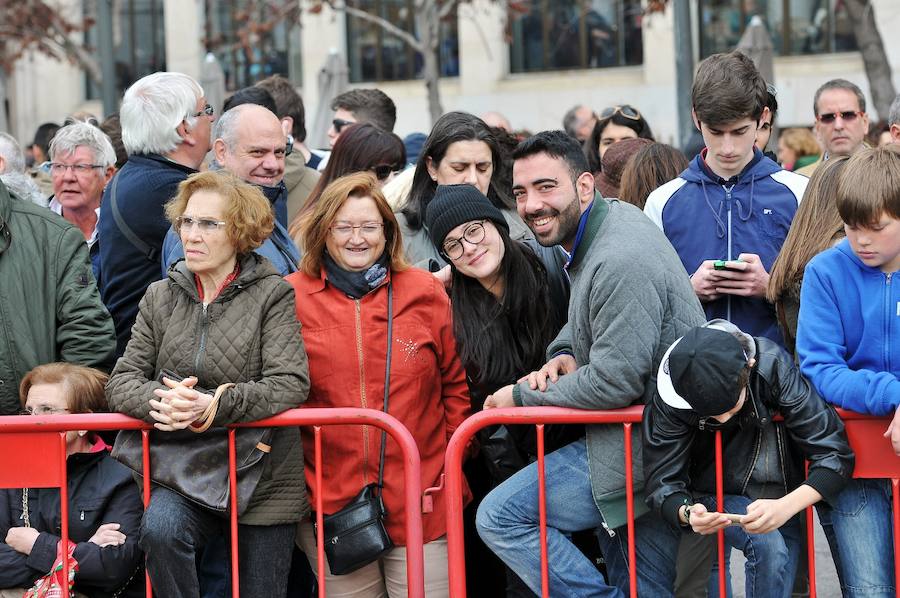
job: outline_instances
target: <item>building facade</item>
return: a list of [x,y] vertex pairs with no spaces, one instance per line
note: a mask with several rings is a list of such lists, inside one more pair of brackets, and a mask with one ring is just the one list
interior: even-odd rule
[[[538,130],[560,127],[563,115],[572,105],[585,104],[597,110],[627,102],[641,111],[661,142],[677,143],[678,128],[676,105],[676,44],[673,11],[644,15],[646,0],[530,0],[512,3],[475,0],[463,3],[441,23],[439,51],[443,110],[463,110],[479,114],[492,109],[503,113],[516,129]],[[121,92],[134,79],[161,68],[185,72],[200,79],[206,51],[212,51],[222,65],[227,87],[233,90],[276,72],[289,77],[303,93],[309,123],[320,104],[326,109],[330,98],[319,98],[319,73],[331,51],[346,57],[351,87],[379,87],[395,100],[398,108],[397,132],[401,135],[431,129],[420,56],[396,37],[368,21],[328,9],[310,12],[311,0],[300,0],[301,23],[269,23],[260,2],[209,0],[123,0],[118,3],[116,45],[117,86]],[[691,3],[694,60],[734,47],[751,16],[759,13],[768,25],[774,48],[774,84],[778,91],[780,125],[811,125],[814,89],[829,78],[844,77],[858,84],[868,96],[868,84],[849,18],[840,0],[683,0]],[[88,109],[100,115],[97,87],[78,69],[37,55],[21,60],[9,80],[10,129],[25,143],[41,121],[60,121],[74,109]],[[872,0],[876,19],[893,72],[900,66],[900,40],[891,33],[900,29],[900,4],[894,0]],[[415,36],[413,0],[368,0],[356,4]],[[54,93],[47,93],[47,80],[54,81]],[[263,27],[247,28],[247,22],[263,23]]]

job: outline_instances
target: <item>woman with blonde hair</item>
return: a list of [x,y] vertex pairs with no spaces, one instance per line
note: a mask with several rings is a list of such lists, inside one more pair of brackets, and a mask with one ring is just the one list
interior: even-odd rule
[[[110,456],[109,448],[96,433],[85,430],[66,432],[67,480],[69,511],[69,539],[76,544],[72,556],[78,564],[74,579],[73,597],[102,598],[117,596],[135,598],[145,596],[142,569],[143,554],[137,545],[143,508],[138,486],[134,483],[131,471]],[[40,578],[48,574],[57,558],[61,512],[59,490],[53,487],[0,490],[0,598],[18,598]],[[107,376],[98,370],[68,363],[51,363],[35,367],[25,375],[20,384],[20,397],[24,414],[40,416],[94,413],[108,411],[104,390]]]
[[782,131],[779,137],[777,157],[785,170],[795,171],[808,165],[818,160],[821,153],[821,149],[814,135],[808,128],[790,128]]
[[[376,177],[370,173],[355,173],[335,180],[324,191],[300,229],[305,251],[298,272],[287,277],[296,294],[296,311],[310,363],[309,407],[351,407],[384,410],[405,425],[415,438],[421,457],[421,489],[440,486],[447,440],[470,412],[465,373],[456,351],[448,296],[435,276],[407,265],[398,223],[382,193]],[[335,574],[336,562],[329,557],[324,583],[328,596],[398,597],[407,595],[406,580],[403,456],[397,444],[368,426],[342,426],[326,432],[322,438],[324,487],[317,486],[312,430],[302,429],[306,459],[306,479],[313,505],[321,497],[324,514],[334,515],[374,484],[374,494],[382,500],[386,513],[383,523],[394,547],[359,562],[357,568]],[[434,509],[422,515],[425,561],[425,588],[428,598],[448,596],[445,491],[434,495]],[[315,572],[317,568],[316,535],[310,522],[302,523],[299,538]]]
[[796,332],[800,301],[800,292],[805,267],[812,258],[845,237],[844,227],[836,206],[839,179],[847,160],[847,156],[834,156],[822,164],[812,175],[802,201],[799,206],[783,245],[772,267],[766,298],[775,305],[779,323],[787,349],[793,354],[795,350]]

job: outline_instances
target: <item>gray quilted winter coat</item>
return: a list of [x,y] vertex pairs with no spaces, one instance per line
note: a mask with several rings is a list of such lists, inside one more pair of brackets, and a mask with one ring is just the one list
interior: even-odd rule
[[[169,278],[152,284],[140,303],[138,316],[125,352],[116,365],[106,389],[107,398],[111,409],[151,422],[149,400],[154,389],[163,387],[157,380],[160,371],[166,369],[183,376],[196,375],[200,387],[212,389],[229,382],[237,384],[222,394],[214,425],[258,420],[297,407],[306,400],[309,387],[308,362],[295,312],[294,291],[265,259],[251,253],[240,258],[241,270],[236,280],[205,308],[200,300],[194,278],[182,259],[169,269]],[[240,523],[252,525],[273,525],[297,522],[308,513],[299,428],[282,426],[276,431],[260,482]]]

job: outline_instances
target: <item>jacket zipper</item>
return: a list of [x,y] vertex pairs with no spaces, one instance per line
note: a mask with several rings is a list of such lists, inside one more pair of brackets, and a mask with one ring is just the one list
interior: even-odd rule
[[778,457],[780,462],[782,476],[783,492],[786,496],[788,492],[788,486],[786,476],[786,465],[784,457],[786,452],[785,445],[783,437],[781,424],[772,422],[775,427]]
[[[886,312],[884,336],[885,342],[884,344],[886,353],[885,354],[886,371],[893,371],[891,355],[891,335],[890,337],[892,316],[891,309],[891,297],[892,299],[891,287],[892,273],[887,273],[884,289]],[[900,313],[900,302],[898,302],[896,309]]]
[[[727,255],[726,259],[730,260],[734,259],[732,253],[732,191],[735,185],[733,184],[730,186],[723,185],[726,195],[727,215],[727,230],[726,234],[727,250]],[[732,317],[731,310],[731,296],[729,293],[726,297],[726,320],[731,321]]]
[[206,304],[202,304],[202,309],[200,319],[198,326],[200,330],[199,338],[200,337],[198,349],[195,355],[194,366],[194,374],[198,379],[198,380],[202,378],[200,369],[201,367],[203,356],[205,352],[208,334],[209,325],[208,314],[208,307]]
[[[355,320],[356,342],[357,353],[359,368],[359,379],[361,407],[367,409],[366,384],[363,353],[363,344],[361,324],[361,304],[359,299],[354,300],[355,306]],[[364,484],[366,481],[366,474],[368,470],[369,442],[369,426],[362,426],[363,430],[363,445],[364,449],[363,460],[363,470]]]

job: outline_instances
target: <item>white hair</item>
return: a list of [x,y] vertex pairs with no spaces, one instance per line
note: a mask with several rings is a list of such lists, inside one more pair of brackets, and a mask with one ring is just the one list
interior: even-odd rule
[[174,151],[183,141],[176,130],[183,120],[192,128],[196,125],[197,102],[204,94],[202,87],[196,80],[185,74],[174,72],[157,72],[142,78],[136,82],[125,92],[120,111],[120,120],[122,128],[122,140],[128,154],[155,153],[165,154]]
[[15,138],[5,132],[0,132],[0,156],[6,161],[6,168],[1,172],[25,172],[25,159],[24,154],[19,144]]
[[59,129],[51,142],[49,149],[50,160],[59,155],[74,153],[78,147],[83,146],[92,151],[94,163],[104,167],[115,166],[116,160],[115,151],[110,140],[106,134],[96,126],[83,122],[76,122]]
[[32,202],[45,208],[49,205],[47,199],[34,181],[31,176],[23,172],[16,172],[8,171],[0,175],[0,180],[7,188],[10,193],[23,200]]

